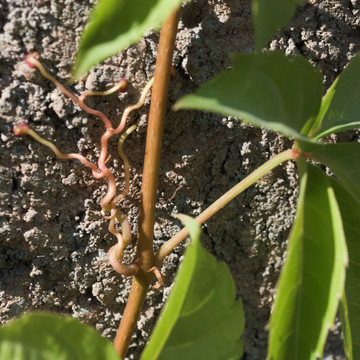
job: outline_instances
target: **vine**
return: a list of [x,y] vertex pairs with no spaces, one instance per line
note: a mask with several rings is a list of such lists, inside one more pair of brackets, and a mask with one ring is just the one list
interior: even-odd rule
[[[155,287],[162,285],[160,269],[165,258],[189,233],[192,241],[187,249],[172,292],[141,358],[145,360],[164,359],[225,359],[240,358],[243,353],[244,316],[241,300],[235,298],[235,289],[230,273],[224,264],[220,264],[201,247],[199,223],[203,223],[235,197],[275,167],[288,160],[296,160],[300,186],[296,218],[290,234],[286,260],[281,273],[269,326],[268,359],[316,359],[322,357],[326,336],[339,310],[344,334],[344,348],[349,359],[358,358],[360,354],[358,327],[360,319],[358,312],[360,301],[359,283],[360,159],[359,143],[328,144],[321,139],[326,135],[359,127],[360,93],[357,80],[360,73],[360,56],[355,56],[323,97],[322,75],[300,56],[294,56],[291,60],[277,51],[262,52],[276,30],[285,24],[299,2],[283,0],[276,4],[260,0],[253,0],[253,14],[256,50],[254,54],[232,56],[232,66],[201,86],[198,91],[177,101],[173,108],[209,111],[236,118],[294,139],[294,147],[277,154],[219,198],[194,220],[184,215],[176,216],[187,226],[161,246],[156,254],[153,249],[155,212],[162,136],[172,58],[179,16],[180,0],[157,0],[157,12],[154,3],[135,0],[127,4],[137,14],[139,3],[149,10],[138,31],[154,26],[154,14],[159,12],[158,25],[166,17],[161,32],[154,78],[147,83],[137,103],[126,108],[116,128],[103,113],[86,105],[87,96],[107,95],[118,90],[124,91],[128,83],[124,79],[107,91],[87,91],[76,97],[45,70],[35,53],[29,54],[25,61],[31,68],[36,68],[85,111],[101,119],[106,127],[101,139],[101,153],[96,164],[79,154],[64,154],[51,142],[42,138],[25,123],[18,123],[13,130],[16,136],[28,135],[49,148],[60,158],[78,160],[91,169],[94,179],[106,179],[108,188],[100,203],[103,217],[109,222],[108,228],[118,241],[108,252],[111,265],[118,273],[133,277],[131,290],[114,343],[114,348],[108,349],[110,343],[99,344],[99,349],[106,349],[107,355],[94,355],[91,341],[84,345],[79,337],[64,346],[72,357],[74,347],[81,348],[81,358],[114,360],[125,357],[150,285],[156,275],[158,282]],[[122,149],[125,139],[137,126],[124,130],[129,113],[142,106],[153,84],[145,154],[136,260],[127,266],[121,263],[124,248],[131,242],[130,223],[117,205],[129,192],[129,163]],[[137,17],[127,30],[127,21],[117,21],[121,28],[114,28],[114,17],[124,16],[123,3],[112,0],[102,0],[94,14],[95,21],[88,26],[80,50],[74,76],[81,76],[105,54],[92,50],[107,39],[114,39],[114,53],[127,43],[122,36],[128,30],[129,39],[133,40],[133,24],[140,25]],[[33,315],[31,321],[39,331],[53,336],[54,341],[44,341],[42,334],[26,330],[14,335],[17,326],[27,326],[26,319],[0,331],[0,350],[0,359],[11,346],[17,351],[14,339],[17,335],[22,341],[20,351],[35,342],[40,351],[58,342],[66,343],[68,321],[51,316]],[[125,181],[123,192],[118,194],[114,175],[108,167],[108,140],[115,135],[119,135],[118,152],[124,163]],[[328,176],[311,162],[321,163],[332,171],[336,178]],[[56,322],[64,329],[60,334],[53,329]],[[104,37],[96,37],[100,28]],[[275,9],[277,17],[268,16]]]

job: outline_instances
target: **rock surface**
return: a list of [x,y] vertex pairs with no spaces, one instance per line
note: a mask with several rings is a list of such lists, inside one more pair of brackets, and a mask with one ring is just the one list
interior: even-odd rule
[[[104,336],[113,339],[126,302],[131,279],[119,277],[108,264],[106,253],[116,240],[107,230],[107,224],[100,214],[99,201],[106,191],[105,182],[93,179],[90,171],[77,162],[60,160],[47,148],[29,138],[16,138],[12,133],[13,123],[26,120],[42,137],[53,140],[62,152],[79,152],[94,161],[99,153],[99,139],[104,130],[99,120],[85,113],[37,72],[28,68],[23,62],[25,53],[37,50],[45,67],[64,83],[68,81],[79,38],[94,1],[52,0],[2,0],[0,4],[0,117],[0,270],[0,306],[1,322],[6,322],[24,312],[37,309],[69,314],[92,325]],[[272,156],[291,146],[291,142],[276,134],[247,126],[233,119],[207,113],[185,111],[173,112],[169,110],[166,122],[159,185],[155,242],[157,248],[180,229],[180,224],[169,215],[178,212],[196,216],[223,193]],[[297,178],[294,163],[279,167],[233,201],[203,227],[203,243],[219,260],[227,263],[235,279],[237,294],[242,298],[246,314],[245,359],[265,359],[267,336],[265,326],[269,318],[275,285],[284,257],[286,242],[295,213],[297,193]],[[183,8],[174,61],[178,77],[170,84],[169,105],[230,65],[229,53],[249,53],[254,50],[249,0],[195,0]],[[290,24],[272,40],[270,48],[304,55],[324,72],[324,83],[328,87],[360,47],[360,0],[318,0],[299,7]],[[120,116],[125,106],[136,101],[140,91],[153,74],[159,34],[149,33],[145,38],[122,53],[107,60],[70,88],[77,93],[90,89],[105,89],[125,75],[131,83],[127,94],[89,99],[90,105],[106,113],[114,121]],[[134,238],[136,233],[148,107],[148,103],[129,119],[140,126],[127,140],[124,147],[131,164],[131,193],[122,204],[122,208],[129,218]],[[129,359],[137,359],[166,297],[184,248],[182,244],[167,258],[163,271],[166,281],[164,289],[150,292],[129,352]],[[343,359],[338,325],[326,346],[326,359]],[[122,164],[116,153],[116,141],[111,141],[112,168],[117,175],[120,189],[123,181]],[[359,141],[357,131],[340,135],[348,141]]]

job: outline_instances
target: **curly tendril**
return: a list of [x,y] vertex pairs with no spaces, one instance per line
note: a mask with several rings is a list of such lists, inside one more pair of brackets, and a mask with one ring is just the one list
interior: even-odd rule
[[[44,139],[31,129],[27,123],[19,123],[15,125],[13,131],[16,136],[22,136],[29,135],[40,143],[48,147],[61,159],[73,159],[78,160],[92,170],[93,177],[97,179],[104,178],[107,182],[108,188],[107,192],[100,202],[103,218],[109,221],[108,229],[117,239],[117,243],[109,249],[108,254],[110,263],[114,270],[125,276],[131,276],[137,273],[139,266],[135,263],[126,266],[120,262],[124,256],[123,251],[131,242],[131,230],[127,217],[121,210],[117,208],[117,203],[127,196],[129,190],[130,176],[130,168],[128,160],[123,151],[122,146],[127,136],[136,129],[136,125],[133,125],[123,132],[128,116],[133,111],[140,108],[144,103],[149,92],[153,84],[153,78],[148,82],[143,90],[137,103],[126,108],[123,113],[118,126],[114,129],[108,117],[100,111],[91,108],[85,104],[85,99],[89,96],[106,96],[116,91],[125,92],[128,86],[128,81],[124,78],[119,81],[115,86],[105,91],[85,91],[79,97],[75,95],[67,89],[56,79],[48,73],[38,59],[39,55],[36,51],[27,55],[25,59],[25,63],[32,68],[37,68],[45,78],[49,80],[57,87],[68,97],[81,107],[86,112],[97,117],[102,120],[105,126],[105,131],[101,138],[101,151],[96,165],[88,160],[83,155],[76,153],[64,154],[51,142]],[[110,158],[108,155],[108,142],[111,137],[124,132],[121,136],[118,143],[118,152],[124,164],[125,182],[123,191],[117,195],[116,183],[115,176],[106,165]],[[121,233],[116,228],[116,222],[121,227]]]

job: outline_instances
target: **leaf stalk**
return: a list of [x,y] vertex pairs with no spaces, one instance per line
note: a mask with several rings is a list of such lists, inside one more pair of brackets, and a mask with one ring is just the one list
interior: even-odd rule
[[[290,149],[276,155],[258,168],[237,184],[213,203],[199,215],[194,219],[200,224],[204,223],[207,220],[242,192],[253,184],[274,168],[282,163],[291,159],[295,159],[299,156],[299,151],[295,149]],[[155,263],[158,268],[160,268],[166,256],[189,235],[187,228],[184,228],[160,247],[155,256]]]

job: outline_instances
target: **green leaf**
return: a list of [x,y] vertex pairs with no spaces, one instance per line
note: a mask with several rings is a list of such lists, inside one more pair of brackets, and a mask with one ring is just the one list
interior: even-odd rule
[[360,128],[360,84],[359,80],[360,74],[360,56],[358,53],[350,62],[334,82],[327,92],[323,99],[318,117],[314,125],[313,131],[318,139],[333,133],[356,128]]
[[343,300],[341,315],[343,331],[345,339],[345,348],[349,353],[348,359],[351,360],[352,358],[356,360],[360,359],[360,204],[345,188],[332,178],[331,181],[340,208],[346,239],[349,255],[349,266],[346,273],[345,292],[346,295]]
[[294,13],[296,4],[304,3],[304,0],[254,0],[252,4],[253,20],[255,27],[255,33],[256,51],[259,51],[266,46],[277,30],[279,30],[289,22]]
[[[188,216],[184,222],[189,228],[192,240],[186,251],[181,265],[175,280],[175,284],[162,312],[149,342],[142,355],[141,360],[169,359],[174,360],[192,359],[203,360],[227,360],[240,358],[243,352],[243,344],[240,338],[244,328],[244,318],[241,301],[235,301],[235,290],[233,281],[229,271],[224,263],[220,263],[202,247],[199,237],[199,225]],[[184,221],[184,214],[180,219]]]
[[31,313],[0,328],[0,360],[7,360],[93,360],[120,360],[113,347],[109,341],[102,337],[92,328],[70,317],[61,317],[56,315],[45,313]]
[[301,134],[307,134],[301,131],[307,123],[315,119],[319,110],[322,93],[322,85],[321,74],[307,61],[300,55],[291,60],[280,52],[271,52],[266,54],[251,54],[234,56],[232,69],[223,72],[199,88],[197,92],[181,99],[175,104],[174,109],[195,109],[216,112],[221,114],[238,118],[259,127],[263,127],[269,130],[276,131],[297,138],[305,138]]
[[311,143],[304,141],[298,141],[299,148],[313,159],[329,167],[339,179],[342,184],[360,201],[360,143],[347,143],[329,144]]
[[343,292],[345,279],[345,270],[347,263],[347,253],[340,212],[337,203],[333,189],[327,176],[319,169],[310,164],[302,163],[300,158],[299,162],[303,172],[300,185],[300,192],[296,219],[290,237],[287,258],[280,277],[274,310],[270,322],[270,331],[268,359],[285,360],[316,359],[321,357],[327,334],[334,321],[339,302]]
[[92,66],[97,64],[107,58],[124,49],[133,43],[137,42],[144,34],[148,30],[159,26],[170,12],[181,5],[182,0],[100,0],[97,6],[92,13],[90,22],[84,32],[80,44],[73,73],[73,79],[78,78],[85,74]]

